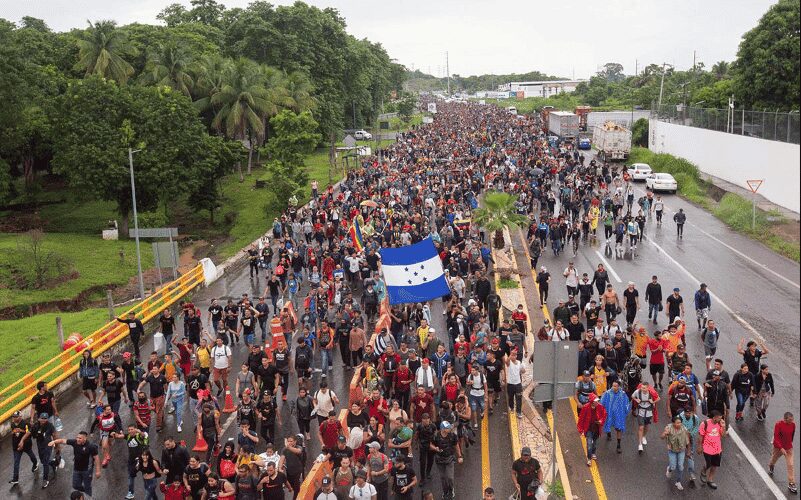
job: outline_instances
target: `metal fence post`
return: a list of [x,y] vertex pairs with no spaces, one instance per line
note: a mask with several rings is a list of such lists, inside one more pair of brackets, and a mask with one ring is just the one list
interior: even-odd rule
[[106,298],[107,296],[107,304],[109,317],[109,321],[114,321],[116,317],[114,309],[114,305],[113,300],[112,293],[111,289],[107,289]]
[[59,345],[62,350],[63,350],[64,342],[64,336],[63,329],[62,320],[60,316],[58,316],[54,319],[56,320],[56,325],[57,333],[59,340]]
[[741,129],[741,135],[744,135],[745,130],[744,126],[745,118],[745,109],[742,110]]

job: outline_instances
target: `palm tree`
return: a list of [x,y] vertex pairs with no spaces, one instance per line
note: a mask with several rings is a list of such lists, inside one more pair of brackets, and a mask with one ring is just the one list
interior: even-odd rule
[[[257,64],[245,58],[238,58],[226,71],[223,86],[209,98],[209,104],[217,110],[212,121],[212,127],[223,133],[228,137],[244,142],[248,140],[247,146],[249,150],[248,172],[251,168],[253,146],[252,137],[261,138],[264,133],[264,117],[275,110],[275,105],[271,99],[271,95],[264,84],[264,77]],[[241,164],[237,163],[241,182],[245,182],[241,168]]]
[[517,196],[502,192],[489,192],[484,196],[483,203],[483,207],[476,209],[473,213],[473,222],[489,231],[494,231],[493,244],[496,249],[504,249],[504,244],[503,229],[522,226],[529,221],[526,217],[517,213],[515,205],[517,200]]
[[80,70],[84,70],[86,76],[94,74],[117,81],[119,83],[124,84],[134,72],[133,67],[122,57],[126,55],[132,55],[133,51],[129,47],[127,38],[123,32],[116,29],[116,22],[108,20],[102,20],[93,24],[88,20],[89,28],[78,35],[77,43],[79,50],[79,59],[75,67]]
[[719,61],[712,66],[711,71],[717,80],[721,80],[727,77],[730,67],[730,63],[725,61]]
[[295,71],[286,75],[285,83],[288,96],[292,99],[292,103],[288,108],[299,114],[304,111],[313,109],[316,105],[316,101],[312,95],[313,87],[307,74],[300,71]]
[[194,64],[192,69],[195,83],[193,90],[196,100],[194,104],[201,111],[206,111],[211,109],[215,115],[218,110],[213,107],[211,103],[211,97],[221,90],[226,81],[226,76],[229,72],[232,64],[232,60],[215,54],[213,55],[206,55]]
[[145,67],[145,71],[141,76],[143,82],[157,85],[170,87],[188,96],[195,83],[189,72],[192,61],[186,50],[172,43],[158,46],[158,48],[150,53]]

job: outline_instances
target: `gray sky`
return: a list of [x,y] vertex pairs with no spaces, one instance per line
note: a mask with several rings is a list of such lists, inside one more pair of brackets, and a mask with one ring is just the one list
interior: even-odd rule
[[[535,70],[566,77],[588,78],[605,62],[620,62],[628,74],[634,74],[636,60],[641,70],[648,63],[671,63],[681,70],[692,66],[693,49],[708,68],[718,60],[734,60],[741,35],[752,27],[775,0],[552,0],[491,2],[483,0],[396,0],[392,2],[361,0],[307,0],[312,5],[337,8],[346,20],[350,34],[382,43],[390,55],[404,65],[440,76],[445,75],[445,51],[449,52],[450,73],[466,76],[474,74],[524,72]],[[0,17],[17,22],[24,14],[44,19],[51,28],[60,31],[86,26],[86,20],[113,19],[122,25],[133,22],[156,23],[156,14],[173,0],[1,0]],[[228,7],[246,7],[250,0],[221,0]],[[293,2],[272,0],[273,4],[289,4]],[[189,0],[178,2],[188,6]]]

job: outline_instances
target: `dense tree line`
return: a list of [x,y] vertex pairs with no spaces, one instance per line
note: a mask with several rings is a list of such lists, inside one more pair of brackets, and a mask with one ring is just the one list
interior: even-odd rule
[[[218,202],[216,179],[236,167],[242,179],[261,150],[267,158],[281,157],[280,147],[268,147],[274,137],[278,145],[304,143],[298,151],[307,151],[309,141],[326,142],[341,129],[373,123],[384,99],[401,88],[406,69],[391,60],[381,45],[347,34],[345,21],[335,9],[320,9],[298,2],[289,6],[275,6],[258,0],[245,9],[229,9],[213,0],[192,0],[189,8],[172,3],[157,16],[165,25],[131,24],[122,27],[109,20],[90,22],[86,28],[57,33],[39,19],[25,17],[17,24],[0,19],[0,131],[0,205],[17,195],[14,179],[23,176],[25,189],[35,189],[38,174],[45,172],[61,175],[89,196],[117,202],[123,223],[127,220],[130,184],[126,177],[128,147],[136,149],[137,192],[145,209],[181,192],[193,208],[211,210]],[[297,154],[284,153],[271,171],[286,177],[288,185],[296,189],[304,180]],[[300,135],[300,140],[279,136],[283,133]]]

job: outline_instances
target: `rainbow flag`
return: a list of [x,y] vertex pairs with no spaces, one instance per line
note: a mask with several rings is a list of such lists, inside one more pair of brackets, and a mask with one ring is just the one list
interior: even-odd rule
[[354,219],[354,220],[349,229],[349,235],[353,244],[354,248],[359,252],[363,250],[364,246],[364,242],[361,230],[358,219]]

